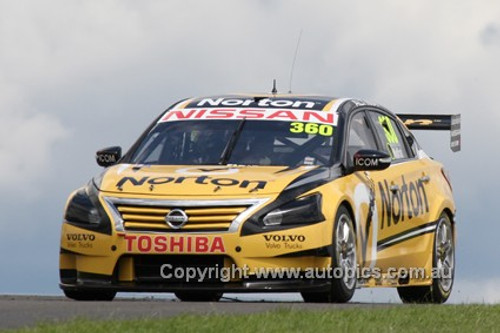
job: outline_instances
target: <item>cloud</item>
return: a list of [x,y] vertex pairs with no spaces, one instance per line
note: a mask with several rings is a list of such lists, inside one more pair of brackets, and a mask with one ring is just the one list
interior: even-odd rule
[[37,183],[47,177],[48,170],[57,157],[54,153],[54,145],[59,141],[67,137],[69,132],[64,127],[56,116],[37,111],[23,101],[22,95],[13,89],[3,87],[0,97],[0,186],[4,195],[13,195],[33,196],[38,194]]
[[500,44],[500,25],[495,23],[490,23],[485,26],[485,27],[480,33],[480,39],[482,43],[486,46],[499,46]]

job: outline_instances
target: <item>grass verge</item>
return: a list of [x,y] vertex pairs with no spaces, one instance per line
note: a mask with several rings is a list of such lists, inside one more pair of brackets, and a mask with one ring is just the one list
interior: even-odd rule
[[340,331],[350,332],[354,331],[371,332],[474,332],[482,331],[489,332],[500,332],[500,305],[443,305],[439,306],[425,305],[421,306],[413,305],[404,305],[379,308],[365,308],[355,307],[347,309],[337,309],[313,311],[296,310],[285,308],[273,311],[243,315],[214,314],[210,315],[184,315],[163,319],[149,319],[98,321],[83,319],[78,319],[63,323],[55,324],[40,324],[34,327],[15,331],[18,332],[97,332],[174,332],[195,332],[199,331],[218,332],[309,332]]

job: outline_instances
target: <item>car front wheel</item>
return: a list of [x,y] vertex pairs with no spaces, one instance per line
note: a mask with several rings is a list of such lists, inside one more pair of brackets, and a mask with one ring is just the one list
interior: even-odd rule
[[335,220],[333,236],[332,267],[333,271],[331,282],[331,289],[327,292],[301,292],[304,302],[333,303],[344,303],[349,301],[353,296],[357,283],[356,270],[357,266],[356,247],[356,236],[354,228],[352,216],[345,206],[340,206],[337,212]]
[[79,301],[112,301],[116,295],[116,291],[104,291],[84,290],[63,290],[65,296],[71,299]]

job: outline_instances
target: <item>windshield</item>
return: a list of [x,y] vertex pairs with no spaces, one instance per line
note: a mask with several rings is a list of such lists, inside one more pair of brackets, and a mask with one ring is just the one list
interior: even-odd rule
[[222,164],[288,166],[311,165],[328,165],[332,156],[334,125],[298,122],[242,120],[194,120],[192,121],[171,121],[157,124],[144,139],[133,155],[131,163],[138,164],[173,165],[211,165]]

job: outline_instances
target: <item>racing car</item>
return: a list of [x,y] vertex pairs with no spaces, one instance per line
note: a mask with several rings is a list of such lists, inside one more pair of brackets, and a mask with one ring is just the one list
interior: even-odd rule
[[217,301],[226,293],[263,292],[300,292],[306,302],[348,302],[358,287],[395,287],[402,301],[413,303],[444,303],[451,293],[455,269],[456,210],[449,176],[444,167],[425,153],[410,130],[450,130],[452,151],[460,151],[460,115],[395,114],[384,108],[358,99],[286,94],[242,94],[191,98],[177,102],[159,115],[124,155],[117,145],[96,152],[96,161],[105,170],[70,195],[65,208],[60,244],[60,286],[67,297],[76,300],[112,300],[118,292],[173,292],[181,301]]

